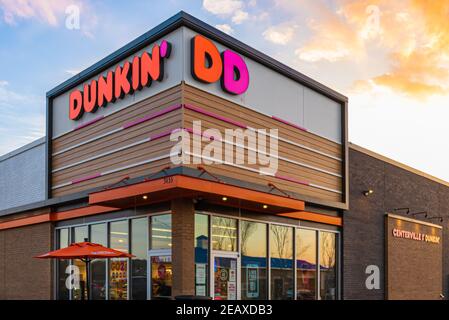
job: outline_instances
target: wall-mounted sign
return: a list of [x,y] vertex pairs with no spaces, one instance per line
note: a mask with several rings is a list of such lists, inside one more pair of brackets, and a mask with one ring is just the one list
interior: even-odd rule
[[122,66],[118,65],[114,71],[109,71],[106,75],[106,77],[102,76],[84,85],[83,90],[73,90],[69,96],[69,118],[72,120],[78,120],[83,116],[84,112],[93,113],[100,107],[104,107],[109,103],[111,103],[145,87],[151,86],[152,81],[161,81],[164,76],[164,60],[170,56],[171,48],[171,44],[163,39],[160,45],[155,44],[150,52],[146,51],[139,56],[135,56],[131,62],[127,61]]
[[[78,120],[86,113],[95,113],[99,107],[104,107],[109,103],[111,103],[145,87],[150,87],[153,81],[162,81],[164,77],[164,60],[170,56],[172,45],[164,39],[160,44],[156,44],[149,50],[144,51],[140,56],[136,56],[130,61],[126,61],[121,65],[101,76],[85,84],[82,89],[75,89],[69,93],[69,119]],[[191,72],[194,79],[204,83],[213,83],[220,81],[222,89],[226,92],[235,95],[243,94],[249,88],[249,74],[247,66],[243,58],[231,50],[224,50],[221,54],[213,42],[200,35],[196,35],[191,41]]]
[[243,94],[248,89],[249,83],[249,74],[247,66],[243,58],[236,53],[230,50],[224,50],[221,54],[213,42],[200,35],[197,35],[191,39],[191,73],[194,79],[206,83],[213,83],[220,81],[222,89],[228,93],[236,95]]
[[423,233],[408,231],[395,228],[392,231],[393,236],[397,238],[409,239],[411,240],[420,241],[438,244],[440,243],[440,238],[439,236],[431,235]]

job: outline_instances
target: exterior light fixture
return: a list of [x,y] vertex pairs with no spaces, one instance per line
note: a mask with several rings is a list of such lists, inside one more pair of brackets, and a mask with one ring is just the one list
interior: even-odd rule
[[412,216],[421,215],[419,214],[424,214],[424,217],[427,218],[428,216],[427,211],[423,211],[419,212],[411,213]]
[[392,210],[396,212],[399,211],[406,211],[404,212],[408,215],[410,212],[410,208],[395,208]]
[[426,215],[426,218],[431,219],[438,219],[439,222],[443,222],[443,217],[442,216],[428,217]]
[[263,209],[267,209],[268,207],[269,206],[265,204],[261,207],[263,207]]
[[149,198],[147,197],[149,196],[146,195],[142,196],[143,201],[144,200],[147,200]]
[[228,200],[227,197],[222,197],[223,202],[224,201],[227,201]]
[[367,197],[368,196],[374,193],[375,192],[371,189],[367,189],[369,190],[363,191],[363,195]]

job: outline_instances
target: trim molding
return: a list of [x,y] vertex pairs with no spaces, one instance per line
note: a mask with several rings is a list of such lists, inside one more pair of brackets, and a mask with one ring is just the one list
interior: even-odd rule
[[439,225],[423,221],[415,219],[402,216],[394,214],[386,213],[386,215],[387,217],[405,221],[413,223],[418,224],[424,225],[437,228],[439,229],[443,229],[443,227]]
[[340,217],[329,216],[327,215],[316,213],[304,211],[300,211],[296,212],[286,213],[276,214],[279,216],[287,217],[300,220],[305,220],[315,222],[332,225],[339,226],[339,227],[343,226],[343,219]]
[[417,175],[435,182],[442,185],[449,187],[449,182],[431,175],[419,170],[409,166],[387,157],[365,148],[356,144],[349,142],[349,149],[351,149],[367,155],[379,160],[387,163],[407,171]]

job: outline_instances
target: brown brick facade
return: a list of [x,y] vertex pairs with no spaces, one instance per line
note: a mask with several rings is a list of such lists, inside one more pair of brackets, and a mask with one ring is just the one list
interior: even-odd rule
[[172,294],[173,296],[182,295],[194,295],[195,291],[194,284],[194,214],[194,205],[192,199],[187,199],[181,198],[172,201],[172,246],[173,268],[173,285]]
[[[442,232],[441,228],[431,226],[408,220],[399,219],[393,216],[386,216],[386,298],[394,300],[404,300],[425,299],[434,300],[439,299],[442,292]],[[430,242],[429,236],[438,237],[439,241],[437,242]],[[433,238],[434,241],[438,239]]]
[[52,273],[53,265],[51,261],[35,259],[34,256],[50,251],[52,248],[52,227],[51,223],[43,223],[24,227],[11,229],[0,231],[0,299],[52,299]]
[[[442,272],[442,278],[443,294],[448,298],[449,266],[449,236],[448,232],[449,210],[449,187],[443,184],[425,177],[363,152],[350,148],[349,156],[350,190],[350,209],[344,213],[343,218],[342,266],[343,270],[343,299],[385,299],[387,295],[385,275],[386,271],[385,240],[385,213],[392,212],[394,208],[410,208],[411,212],[427,211],[430,217],[441,216],[445,217],[442,223],[437,220],[428,220],[422,215],[415,216],[418,219],[443,226],[442,243],[443,252],[442,267],[432,266],[429,272],[439,272],[438,267]],[[367,289],[365,282],[368,276],[365,272],[368,265],[377,265],[380,270],[380,289]],[[375,192],[367,197],[362,192],[371,189]],[[397,214],[410,217],[404,211],[396,211]]]

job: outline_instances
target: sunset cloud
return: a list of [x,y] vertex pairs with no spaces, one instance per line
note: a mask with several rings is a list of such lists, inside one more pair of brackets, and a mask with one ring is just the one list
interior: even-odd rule
[[303,0],[294,1],[276,0],[277,6],[300,17],[304,11],[310,13],[306,20],[307,26],[311,33],[310,37],[298,45],[295,54],[300,60],[310,62],[327,61],[331,62],[344,61],[373,61],[384,58],[388,69],[368,79],[355,79],[368,81],[397,90],[398,93],[422,99],[432,95],[448,94],[449,66],[449,0],[430,1],[420,0],[389,1],[385,0],[336,0],[334,6],[329,6],[328,2],[319,0],[311,2]]

